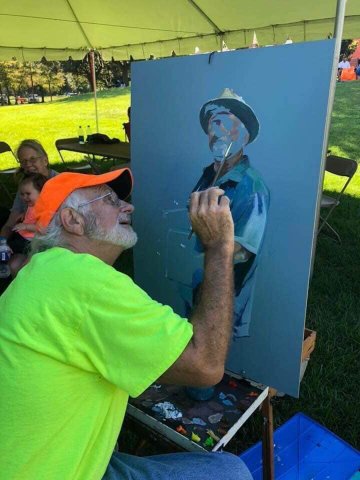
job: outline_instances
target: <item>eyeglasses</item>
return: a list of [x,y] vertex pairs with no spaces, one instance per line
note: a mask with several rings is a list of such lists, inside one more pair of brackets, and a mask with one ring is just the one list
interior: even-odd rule
[[19,159],[20,166],[21,165],[28,164],[33,165],[40,159],[44,157],[44,155],[39,155],[41,156],[26,158],[28,159]]
[[83,207],[92,203],[99,200],[104,199],[105,203],[114,207],[119,207],[122,205],[123,201],[116,196],[113,192],[109,192],[105,194],[94,198],[86,202],[82,203],[78,205],[78,208]]

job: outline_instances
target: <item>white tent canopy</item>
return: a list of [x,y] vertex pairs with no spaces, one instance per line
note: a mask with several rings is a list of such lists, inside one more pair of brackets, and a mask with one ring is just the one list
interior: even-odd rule
[[[284,43],[289,35],[293,41],[324,39],[333,32],[337,0],[150,0],[0,0],[0,60],[8,60],[14,57],[20,60],[38,60],[44,55],[48,60],[73,58],[81,59],[89,49],[99,50],[105,59],[129,59],[131,54],[135,59],[148,58],[152,54],[159,57],[170,55],[173,50],[179,55],[193,53],[197,46],[202,52],[220,50],[224,40],[228,48],[249,47],[255,30],[260,45]],[[343,38],[360,38],[360,0],[348,0],[347,5]]]

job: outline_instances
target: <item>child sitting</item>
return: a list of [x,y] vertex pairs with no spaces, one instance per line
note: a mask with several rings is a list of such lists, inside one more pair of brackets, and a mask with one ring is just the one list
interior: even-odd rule
[[12,242],[17,244],[18,248],[20,246],[23,253],[13,255],[10,260],[9,264],[12,276],[15,277],[19,269],[23,266],[27,258],[26,252],[29,250],[30,242],[34,236],[36,231],[34,212],[34,206],[37,199],[43,186],[47,180],[47,178],[40,174],[32,174],[24,176],[19,185],[20,196],[23,202],[28,206],[23,218],[19,218],[20,222],[15,225],[12,229],[14,233],[12,240]]

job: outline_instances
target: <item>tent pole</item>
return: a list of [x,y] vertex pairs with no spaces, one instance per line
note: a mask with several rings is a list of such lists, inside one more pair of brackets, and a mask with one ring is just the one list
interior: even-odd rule
[[335,22],[334,36],[336,39],[336,44],[335,51],[337,46],[338,48],[338,54],[340,54],[341,42],[343,30],[345,13],[346,5],[346,0],[338,0],[337,5],[336,17]]
[[97,91],[96,80],[95,65],[94,54],[94,50],[90,50],[90,69],[92,82],[94,95],[95,110],[96,126],[96,132],[99,133],[98,115],[97,100]]
[[326,159],[328,147],[329,133],[330,128],[332,111],[333,107],[337,77],[338,63],[341,47],[341,43],[343,31],[346,5],[346,0],[337,0],[336,16],[335,20],[334,31],[335,44],[330,85],[326,118],[324,132],[324,138],[322,154],[321,170],[317,200],[317,209],[315,221],[315,227],[314,231],[310,275],[310,281],[312,276],[315,258],[317,236],[320,217],[320,209],[323,187],[326,163]]

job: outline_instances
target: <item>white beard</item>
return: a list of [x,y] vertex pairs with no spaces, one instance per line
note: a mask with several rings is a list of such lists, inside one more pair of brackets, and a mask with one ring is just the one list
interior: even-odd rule
[[121,246],[125,250],[132,248],[136,244],[137,240],[137,235],[134,231],[130,225],[124,227],[120,224],[116,224],[111,230],[105,232],[101,228],[97,227],[91,234],[91,239],[99,240],[114,245]]

